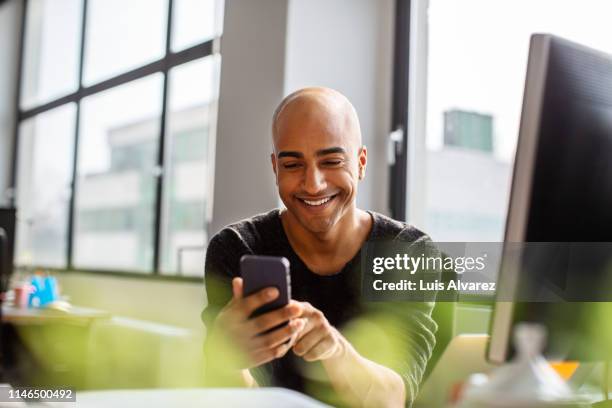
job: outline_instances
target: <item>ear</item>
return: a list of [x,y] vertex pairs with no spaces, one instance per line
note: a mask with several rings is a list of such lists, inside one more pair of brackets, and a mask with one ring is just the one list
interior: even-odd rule
[[360,180],[364,179],[366,170],[367,162],[367,149],[365,145],[364,145],[360,148],[358,156],[358,176],[359,180]]
[[277,186],[278,185],[278,181],[277,164],[276,157],[273,151],[270,156],[271,160],[272,168],[275,176],[275,180]]

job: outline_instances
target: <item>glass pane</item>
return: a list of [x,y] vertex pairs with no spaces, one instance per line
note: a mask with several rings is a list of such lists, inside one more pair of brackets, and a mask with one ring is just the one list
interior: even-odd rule
[[87,86],[130,70],[163,57],[165,50],[168,0],[90,0],[88,4],[87,19],[87,29],[85,47],[85,61],[84,82]]
[[66,268],[68,218],[71,189],[74,137],[75,133],[76,109],[75,104],[68,104],[20,123],[19,138],[17,193],[18,221],[17,227],[16,263],[20,265],[31,265]]
[[174,68],[170,74],[167,126],[166,163],[163,202],[162,235],[162,272],[169,274],[177,274],[199,276],[203,275],[204,246],[208,240],[205,227],[209,223],[212,210],[212,160],[215,132],[216,107],[219,77],[218,73],[220,60],[217,56],[212,56]]
[[80,34],[82,15],[82,0],[28,0],[24,53],[21,108],[27,109],[75,91],[78,86],[78,76],[80,45]]
[[500,241],[503,236],[512,170],[512,165],[518,134],[530,35],[535,32],[549,32],[605,51],[612,52],[612,28],[609,17],[612,13],[612,3],[595,0],[574,0],[560,2],[556,0],[522,0],[507,2],[493,2],[486,0],[431,0],[429,4],[427,122],[427,176],[424,229],[438,241]]
[[155,194],[162,93],[162,74],[156,74],[83,99],[80,133],[74,240],[74,263],[76,267],[92,269],[110,269],[147,272],[152,270]]
[[223,0],[175,0],[173,4],[172,47],[172,51],[177,51],[207,40],[209,40],[220,35],[221,31],[223,16]]

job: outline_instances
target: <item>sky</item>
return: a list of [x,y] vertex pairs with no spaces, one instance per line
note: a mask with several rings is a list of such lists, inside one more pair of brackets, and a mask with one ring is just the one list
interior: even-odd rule
[[494,115],[495,156],[503,161],[512,162],[517,141],[530,35],[537,32],[554,34],[612,54],[612,1],[606,0],[429,0],[429,39],[427,143],[430,149],[441,148],[443,136],[443,111],[454,108]]

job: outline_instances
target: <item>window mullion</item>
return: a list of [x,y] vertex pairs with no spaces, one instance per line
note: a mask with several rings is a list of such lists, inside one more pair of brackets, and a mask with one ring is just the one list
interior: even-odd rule
[[158,158],[157,162],[158,168],[162,170],[157,174],[156,187],[155,210],[154,243],[153,268],[153,274],[161,274],[161,253],[163,202],[163,196],[164,180],[166,169],[164,163],[165,158],[166,134],[166,121],[168,105],[169,73],[170,66],[169,60],[171,44],[173,0],[168,0],[168,9],[166,39],[163,75],[162,111],[160,121],[160,135],[158,143]]
[[13,143],[11,173],[9,196],[9,205],[16,207],[17,178],[17,169],[19,136],[20,120],[20,112],[21,114],[20,103],[22,91],[23,69],[25,50],[26,17],[29,0],[23,0],[22,7],[20,41],[18,55],[18,65],[16,91],[15,98],[16,114],[13,132]]
[[81,27],[81,38],[79,62],[78,81],[78,86],[76,104],[76,117],[72,169],[72,177],[70,189],[70,198],[68,219],[67,242],[67,269],[70,270],[73,268],[73,242],[75,223],[75,202],[77,186],[78,170],[78,159],[80,131],[81,109],[81,104],[83,85],[84,59],[87,22],[88,0],[83,0]]

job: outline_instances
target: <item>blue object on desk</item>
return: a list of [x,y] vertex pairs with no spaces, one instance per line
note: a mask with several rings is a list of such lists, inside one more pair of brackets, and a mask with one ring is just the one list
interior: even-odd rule
[[49,276],[46,277],[34,276],[31,281],[33,288],[29,298],[28,305],[30,307],[42,307],[57,300],[58,300],[57,280],[53,277]]

